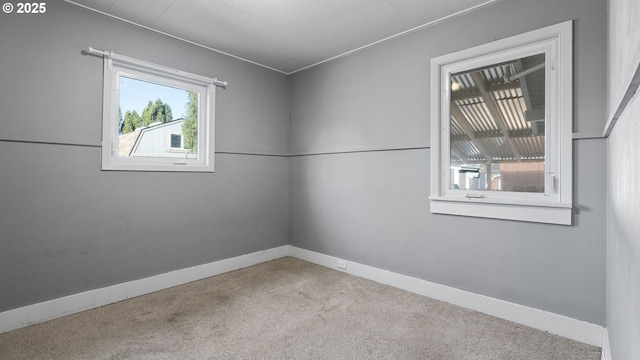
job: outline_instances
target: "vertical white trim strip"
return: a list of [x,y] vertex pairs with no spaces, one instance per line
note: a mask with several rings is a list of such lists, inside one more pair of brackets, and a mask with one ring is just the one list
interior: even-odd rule
[[635,72],[623,96],[614,112],[610,115],[603,131],[603,137],[608,137],[615,126],[617,120],[621,117],[631,100],[636,94],[640,85],[640,62],[636,68]]
[[613,360],[611,353],[611,351],[609,339],[608,331],[606,328],[603,330],[602,349],[602,353],[601,360]]

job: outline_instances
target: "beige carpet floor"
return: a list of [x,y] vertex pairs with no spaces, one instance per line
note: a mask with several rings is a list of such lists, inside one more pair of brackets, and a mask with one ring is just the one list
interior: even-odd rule
[[0,360],[75,359],[321,359],[465,359],[598,360],[601,349],[500,319],[417,295],[293,258],[287,257],[95,309],[9,332],[0,334]]

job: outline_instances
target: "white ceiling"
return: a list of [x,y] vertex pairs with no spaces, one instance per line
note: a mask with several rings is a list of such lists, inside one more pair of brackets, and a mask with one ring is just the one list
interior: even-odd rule
[[165,33],[286,73],[291,73],[394,36],[491,3],[497,0],[66,0],[73,3]]

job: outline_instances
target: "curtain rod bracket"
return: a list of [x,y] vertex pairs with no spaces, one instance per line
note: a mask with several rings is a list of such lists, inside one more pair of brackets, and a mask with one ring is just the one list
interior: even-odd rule
[[215,85],[224,89],[226,89],[228,82],[227,81],[223,81],[219,80],[216,78],[215,77],[213,81],[214,85]]

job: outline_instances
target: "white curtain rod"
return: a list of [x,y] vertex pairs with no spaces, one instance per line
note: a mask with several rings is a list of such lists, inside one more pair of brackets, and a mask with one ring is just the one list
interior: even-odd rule
[[216,78],[212,78],[190,73],[164,66],[138,59],[118,54],[111,51],[105,51],[99,50],[89,47],[87,52],[94,55],[99,55],[111,59],[126,62],[131,64],[140,65],[151,68],[161,70],[165,72],[170,72],[175,73],[197,80],[208,83],[212,83],[216,86],[223,88],[227,88],[228,82],[219,80]]

